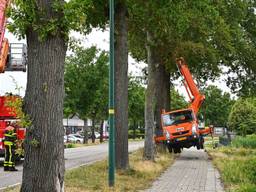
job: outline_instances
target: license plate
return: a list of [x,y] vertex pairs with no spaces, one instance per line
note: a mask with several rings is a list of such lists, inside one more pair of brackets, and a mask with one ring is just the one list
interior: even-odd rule
[[175,140],[180,141],[188,139],[185,137],[180,137],[182,138],[178,138]]
[[176,131],[184,131],[184,128],[182,127],[178,128],[176,128]]

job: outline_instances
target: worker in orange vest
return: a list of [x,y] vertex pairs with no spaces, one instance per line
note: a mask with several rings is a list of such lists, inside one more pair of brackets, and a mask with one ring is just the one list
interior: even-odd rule
[[17,134],[15,132],[15,128],[12,126],[7,126],[5,129],[4,137],[5,155],[4,167],[4,171],[18,171],[15,167],[15,145],[17,138]]

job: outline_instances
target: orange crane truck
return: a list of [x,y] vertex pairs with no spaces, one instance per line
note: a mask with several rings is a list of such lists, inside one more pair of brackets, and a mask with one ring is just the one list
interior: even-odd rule
[[[5,38],[6,21],[7,21],[6,15],[6,11],[10,3],[10,0],[0,0],[0,73],[4,73],[6,71],[21,71],[26,72],[27,54],[27,49],[25,43],[9,43],[7,38]],[[17,135],[18,142],[17,143],[20,148],[22,147],[22,143],[24,139],[25,135],[25,128],[18,126],[18,121],[17,117],[15,113],[15,110],[8,106],[8,102],[11,102],[17,99],[21,99],[20,97],[16,96],[9,95],[5,96],[0,96],[0,156],[4,156],[4,146],[3,142],[4,136],[4,131],[6,127],[10,124],[14,126],[16,131]]]
[[181,109],[167,112],[163,109],[161,116],[161,122],[163,131],[163,135],[155,138],[156,143],[159,142],[164,142],[167,146],[169,152],[180,153],[182,148],[189,148],[192,146],[196,146],[198,150],[204,148],[204,138],[202,137],[212,132],[209,127],[204,127],[203,123],[199,120],[198,116],[198,112],[201,106],[205,99],[204,95],[200,93],[195,82],[194,82],[193,78],[185,61],[182,57],[176,60],[177,66],[181,75],[183,78],[183,83],[188,94],[190,101],[190,105],[185,109]]

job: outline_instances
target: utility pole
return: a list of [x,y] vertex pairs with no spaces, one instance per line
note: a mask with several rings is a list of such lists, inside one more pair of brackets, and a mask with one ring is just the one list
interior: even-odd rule
[[114,112],[115,114],[114,107],[114,0],[109,0],[109,8],[110,16],[109,14],[110,20],[110,49],[109,60],[110,64],[109,69],[109,124],[110,128],[109,145],[109,187],[113,187],[115,184],[115,136],[114,117],[115,117]]

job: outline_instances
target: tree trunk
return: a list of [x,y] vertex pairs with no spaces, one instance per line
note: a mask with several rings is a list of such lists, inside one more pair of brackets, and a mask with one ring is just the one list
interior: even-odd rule
[[145,160],[154,160],[154,138],[153,140],[154,134],[154,110],[155,90],[155,76],[154,78],[155,72],[155,68],[157,61],[153,60],[156,58],[154,54],[155,54],[152,47],[152,36],[150,32],[147,32],[147,46],[146,44],[148,63],[148,82],[146,91],[145,96],[145,137],[144,152],[143,156]]
[[115,11],[115,32],[116,30],[115,37],[115,125],[116,133],[115,137],[116,143],[115,147],[116,153],[116,157],[115,161],[117,170],[118,169],[126,170],[129,166],[128,151],[128,56],[127,33],[128,28],[127,21],[127,8],[124,1],[120,1],[120,2],[116,4]]
[[104,142],[103,141],[103,132],[104,120],[101,120],[100,129],[100,143]]
[[92,143],[95,143],[95,119],[93,116],[92,121],[91,134],[92,139]]
[[133,138],[135,141],[136,137],[136,122],[137,121],[133,120]]
[[[64,62],[67,46],[65,38],[58,33],[54,36],[49,35],[45,40],[39,42],[39,37],[37,33],[31,29],[28,29],[26,35],[27,35],[28,55],[28,77],[25,97],[24,110],[31,121],[31,125],[27,128],[25,144],[25,158],[23,166],[23,174],[21,192],[28,192],[38,191],[43,192],[60,192],[64,191],[64,173],[65,169],[64,162],[64,143],[63,138],[64,134],[63,121],[63,107],[64,85]],[[51,4],[49,1],[40,1],[42,6],[49,8]],[[47,10],[49,15],[53,14],[51,11]]]
[[[164,133],[162,132],[161,119],[161,114],[163,109],[167,111],[171,110],[170,109],[170,73],[166,71],[165,67],[162,63],[158,65],[157,66],[156,68],[155,81],[157,85],[155,88],[156,88],[156,94],[155,92],[156,98],[156,105],[155,112],[156,124],[156,128],[155,132],[156,136],[160,136]],[[160,58],[155,58],[156,61],[160,61]]]
[[83,140],[83,144],[88,144],[88,132],[87,119],[84,119],[83,133],[83,138],[84,136]]
[[[155,60],[159,62],[160,64],[156,66],[155,83],[156,81],[157,86],[155,87],[156,89],[156,94],[155,92],[156,98],[155,116],[156,122],[156,126],[155,135],[158,136],[162,136],[163,134],[163,132],[161,122],[161,114],[163,109],[167,111],[171,110],[170,109],[170,73],[166,71],[164,64],[160,62],[162,58],[158,58],[157,59],[158,55],[154,55],[156,56]],[[164,143],[158,143],[158,147],[157,149],[163,152],[167,151],[166,150]]]

